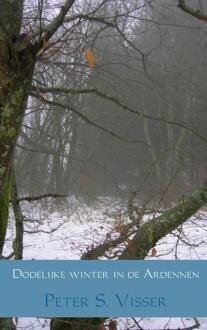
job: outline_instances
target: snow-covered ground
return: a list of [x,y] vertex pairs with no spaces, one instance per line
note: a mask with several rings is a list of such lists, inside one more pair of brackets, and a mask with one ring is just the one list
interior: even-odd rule
[[[119,201],[109,199],[98,201],[94,205],[90,207],[71,198],[66,205],[59,206],[52,203],[48,204],[48,207],[42,207],[41,203],[22,203],[22,207],[26,220],[24,240],[24,259],[53,259],[79,259],[82,253],[86,251],[100,243],[118,235],[117,228],[117,224],[126,222],[125,206]],[[156,253],[149,252],[148,259],[179,259],[184,260],[203,259],[207,259],[207,210],[203,209],[200,213],[188,221],[179,229],[159,241],[156,247]],[[125,318],[119,318],[117,322],[118,325],[117,330],[138,329],[190,329],[197,321],[198,329],[207,329],[207,318],[198,319],[188,318],[145,318],[141,319]],[[45,319],[21,318],[15,321],[18,329],[26,330],[41,329],[49,330],[49,320]],[[11,221],[7,235],[7,241],[3,255],[8,255],[11,251],[14,229],[13,221]],[[10,218],[13,219],[12,213]]]

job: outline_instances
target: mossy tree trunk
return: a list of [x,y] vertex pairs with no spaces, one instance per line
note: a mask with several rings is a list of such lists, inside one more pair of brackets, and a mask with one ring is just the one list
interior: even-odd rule
[[22,7],[23,1],[18,0],[16,1],[0,1],[0,75],[0,256],[2,255],[8,219],[8,211],[10,195],[11,167],[11,161],[16,142],[20,129],[30,86],[35,62],[32,52],[25,48],[25,55],[23,51],[20,56],[15,47],[13,40],[20,32],[22,13]]
[[10,197],[11,177],[11,165],[12,157],[15,146],[16,140],[18,136],[22,121],[25,105],[26,95],[27,97],[26,91],[29,87],[30,83],[29,79],[24,77],[24,81],[22,82],[19,76],[19,84],[17,79],[10,84],[14,84],[11,89],[11,94],[6,97],[6,101],[0,103],[1,108],[0,113],[0,119],[1,123],[0,130],[0,256],[2,254],[6,232],[8,217],[8,210]]
[[[8,190],[8,186],[7,182],[10,178],[12,156],[19,133],[26,105],[27,100],[31,85],[34,67],[36,62],[37,54],[48,40],[55,34],[59,27],[63,24],[65,17],[75,1],[76,0],[66,0],[56,17],[51,21],[45,29],[44,37],[40,37],[38,41],[31,43],[32,36],[28,36],[26,43],[16,43],[17,40],[21,40],[20,33],[22,24],[23,8],[24,0],[0,0],[0,239],[0,257],[3,249],[5,234],[5,228],[7,227],[8,215]],[[42,30],[38,33],[42,36]]]
[[[20,35],[22,24],[24,0],[0,0],[0,259],[2,256],[5,240],[8,221],[9,202],[11,195],[11,168],[12,158],[17,138],[19,134],[29,92],[31,85],[34,68],[36,60],[36,56],[38,52],[51,37],[55,34],[59,27],[63,24],[65,17],[75,1],[76,0],[65,0],[65,3],[60,7],[60,11],[48,25],[45,29],[44,38],[39,30],[40,39],[33,45],[29,39],[35,36],[29,36],[27,43],[28,47],[24,44],[23,48],[15,41],[21,40]],[[15,328],[11,319],[0,319],[0,329],[5,330]],[[18,211],[18,204],[13,207]],[[18,249],[18,256],[21,256],[20,249]],[[23,238],[19,236],[19,242]]]
[[16,328],[12,320],[13,319],[7,318],[0,318],[0,329],[3,330],[15,330]]
[[159,216],[139,227],[129,246],[125,250],[119,259],[125,260],[138,259],[144,259],[147,255],[150,249],[154,247],[159,240],[169,234],[180,226],[204,206],[207,202],[207,183],[205,183],[203,187],[194,191],[191,196],[187,198],[182,200],[180,204],[173,208],[165,212]]
[[[14,39],[19,36],[22,22],[23,6],[23,0],[17,0],[13,1],[9,0],[0,0],[0,259],[2,256],[8,222],[9,203],[11,196],[11,167],[12,157],[16,142],[20,129],[30,86],[35,62],[34,57],[31,51],[25,50],[25,55],[23,51],[20,57],[15,47]],[[11,318],[2,318],[0,321],[0,329],[5,330],[16,329]]]
[[12,182],[11,195],[11,199],[15,220],[15,231],[16,235],[13,244],[14,255],[14,259],[19,260],[23,259],[23,244],[24,224],[24,218],[21,209],[20,203],[18,199],[18,194],[14,169],[12,171]]

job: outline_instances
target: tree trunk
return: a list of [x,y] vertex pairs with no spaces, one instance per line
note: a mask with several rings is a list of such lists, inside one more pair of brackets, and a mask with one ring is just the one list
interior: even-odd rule
[[[0,75],[0,257],[2,255],[5,239],[8,222],[9,203],[11,190],[11,162],[16,142],[20,129],[25,108],[33,72],[35,60],[32,48],[26,48],[19,53],[15,46],[15,39],[19,36],[22,22],[23,4],[23,0],[17,0],[13,1],[9,0],[0,0]],[[5,330],[16,329],[11,318],[2,318],[0,321],[0,329]]]
[[17,189],[15,175],[14,170],[13,168],[12,175],[12,189],[11,196],[12,204],[15,220],[15,229],[16,234],[15,239],[13,243],[14,254],[14,258],[17,260],[21,260],[23,257],[23,244],[24,224],[24,219],[18,199],[18,194]]
[[[8,209],[10,189],[11,163],[12,158],[17,138],[18,137],[23,117],[29,90],[31,83],[35,60],[31,48],[28,52],[27,48],[22,52],[20,57],[18,52],[15,48],[15,44],[12,43],[13,29],[11,29],[11,34],[1,35],[0,52],[0,253],[2,253],[5,237],[8,218]],[[1,10],[2,2],[0,2],[0,12]],[[7,4],[9,1],[5,1]],[[9,17],[12,20],[12,16]],[[0,34],[2,32],[0,28]]]
[[13,322],[11,318],[0,318],[0,329],[3,330],[15,330],[16,328],[16,327]]
[[103,326],[104,319],[102,318],[67,318],[55,319],[56,318],[52,319],[50,327],[51,330],[104,330],[104,324]]
[[30,86],[31,79],[25,78],[25,76],[23,82],[19,81],[14,81],[8,96],[6,98],[5,102],[0,103],[1,108],[0,113],[0,119],[1,123],[0,130],[0,255],[2,252],[5,237],[8,218],[8,211],[10,195],[11,168],[11,161],[15,145],[19,132],[25,107],[25,103],[27,96],[28,87]]
[[5,177],[3,188],[2,187],[3,192],[1,196],[0,197],[0,260],[2,256],[5,239],[7,229],[9,210],[9,202],[10,198],[11,184],[10,173],[7,173],[6,178]]

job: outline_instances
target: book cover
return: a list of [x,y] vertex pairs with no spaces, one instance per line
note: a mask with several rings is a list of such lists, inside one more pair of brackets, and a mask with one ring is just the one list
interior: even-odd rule
[[0,0],[0,260],[1,291],[0,298],[0,330],[41,330],[117,330],[140,329],[144,330],[207,329],[205,288],[207,248],[206,233],[207,229],[206,214],[207,192],[206,173],[207,158],[206,111],[206,37],[207,5],[205,0],[51,0]]

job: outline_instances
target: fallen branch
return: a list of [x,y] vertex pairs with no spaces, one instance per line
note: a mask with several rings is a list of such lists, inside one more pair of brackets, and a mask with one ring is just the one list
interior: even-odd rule
[[150,249],[154,247],[159,240],[169,234],[176,229],[197,212],[201,208],[207,203],[207,182],[201,189],[194,191],[190,197],[184,200],[177,206],[165,212],[161,215],[147,222],[138,228],[135,235],[128,246],[124,251],[120,257],[120,259],[144,259],[147,255]]
[[28,196],[18,198],[18,202],[25,201],[31,202],[40,200],[46,198],[53,197],[51,198],[66,197],[69,195],[67,194],[54,194],[48,193],[50,194],[44,194],[37,196],[32,196],[34,197]]
[[205,14],[201,11],[196,9],[194,9],[186,4],[185,0],[178,0],[178,7],[183,11],[200,20],[206,21],[207,23],[207,14]]

